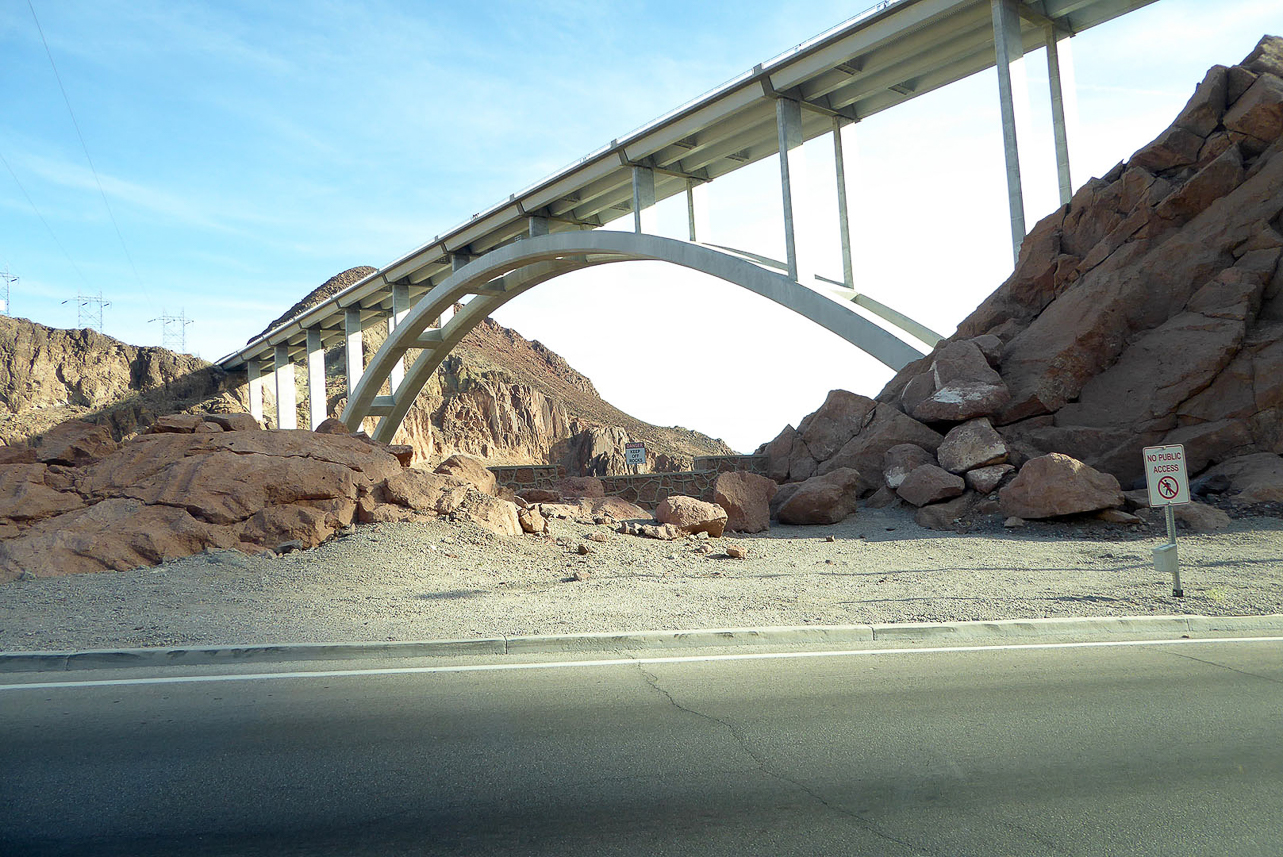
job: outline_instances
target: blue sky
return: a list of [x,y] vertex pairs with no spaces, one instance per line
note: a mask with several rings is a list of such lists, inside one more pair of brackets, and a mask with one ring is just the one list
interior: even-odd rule
[[[94,179],[26,0],[0,3],[0,78],[4,83],[0,178],[0,265],[20,277],[11,295],[12,313],[55,327],[75,327],[77,291],[107,297],[104,332],[135,344],[160,344],[160,312],[188,314],[188,350],[210,360],[228,353],[327,277],[356,264],[383,265],[487,206],[608,141],[861,10],[865,2],[505,2],[59,2],[31,0],[97,172]],[[816,407],[834,386],[874,395],[890,373],[825,331],[740,290],[656,264],[634,264],[577,275],[541,287],[504,307],[497,319],[563,354],[615,404],[649,422],[693,426],[747,451]],[[947,334],[1011,269],[994,76],[990,71],[872,118],[845,132],[859,288]],[[1076,185],[1124,158],[1167,126],[1210,64],[1238,62],[1265,32],[1283,32],[1278,0],[1159,0],[1151,6],[1073,39],[1081,131],[1073,146]],[[777,166],[771,160],[717,181],[708,193],[713,240],[781,257]],[[1042,52],[1027,60],[1035,131],[1023,150],[1030,224],[1057,205]],[[831,147],[809,145],[816,204],[831,222]],[[664,228],[681,233],[676,202],[661,209]]]

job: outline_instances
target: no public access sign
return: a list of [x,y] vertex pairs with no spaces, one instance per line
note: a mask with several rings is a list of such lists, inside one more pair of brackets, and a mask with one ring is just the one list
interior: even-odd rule
[[1184,450],[1182,443],[1181,444],[1144,448],[1143,452],[1149,497],[1151,507],[1187,504],[1191,502]]

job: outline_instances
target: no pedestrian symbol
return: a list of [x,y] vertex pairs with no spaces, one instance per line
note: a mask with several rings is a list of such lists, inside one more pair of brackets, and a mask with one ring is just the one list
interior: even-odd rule
[[1143,452],[1149,497],[1151,507],[1186,504],[1190,503],[1189,486],[1183,444],[1144,448]]

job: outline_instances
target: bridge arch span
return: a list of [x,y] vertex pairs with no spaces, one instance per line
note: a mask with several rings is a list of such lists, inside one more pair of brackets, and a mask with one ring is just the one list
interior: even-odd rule
[[[739,286],[787,308],[824,327],[895,370],[923,355],[910,345],[849,308],[797,283],[787,276],[743,258],[703,245],[654,235],[620,231],[599,230],[556,233],[516,241],[469,262],[421,298],[372,357],[348,401],[342,417],[349,430],[358,430],[366,417],[380,417],[373,438],[389,444],[415,398],[450,351],[480,322],[514,297],[563,274],[604,264],[629,261],[661,261],[698,271]],[[410,349],[423,349],[390,397],[377,395],[400,358]],[[466,298],[471,298],[440,329],[428,326],[446,310]]]

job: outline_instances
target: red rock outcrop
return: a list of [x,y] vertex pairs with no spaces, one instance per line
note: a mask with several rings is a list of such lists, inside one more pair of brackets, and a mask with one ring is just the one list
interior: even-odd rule
[[[254,553],[291,543],[312,548],[352,522],[413,520],[418,515],[442,515],[469,521],[508,536],[522,532],[515,505],[482,492],[470,482],[452,475],[408,470],[388,448],[354,435],[287,431],[227,430],[217,419],[183,418],[165,420],[151,431],[117,447],[102,427],[80,422],[59,426],[45,435],[53,441],[33,451],[37,458],[44,449],[49,461],[13,461],[0,465],[0,583],[26,574],[49,576],[152,565],[209,548],[232,548]],[[464,465],[458,470],[475,479]]]
[[719,474],[714,485],[714,500],[728,515],[726,529],[736,532],[758,533],[769,530],[770,502],[779,489],[773,480],[757,474],[737,471]]
[[[857,460],[851,453],[877,436],[872,425],[892,426],[897,443],[913,443],[939,456],[939,463],[981,491],[993,490],[1006,473],[987,469],[1007,460],[1016,467],[1056,452],[1131,487],[1143,480],[1142,447],[1168,443],[1184,443],[1191,474],[1247,456],[1268,457],[1266,472],[1283,465],[1283,146],[1283,40],[1267,36],[1241,65],[1211,69],[1170,129],[1102,177],[1089,180],[1067,204],[1037,224],[1024,241],[1014,273],[931,353],[901,370],[874,401],[835,390],[820,409],[764,446],[772,479],[795,483],[837,467],[857,466],[865,476],[859,491],[868,494],[884,479],[908,479],[903,462]],[[1237,468],[1243,502],[1266,502],[1272,491],[1250,486],[1246,470]],[[1016,496],[1027,478],[1023,470],[1003,496]]]

